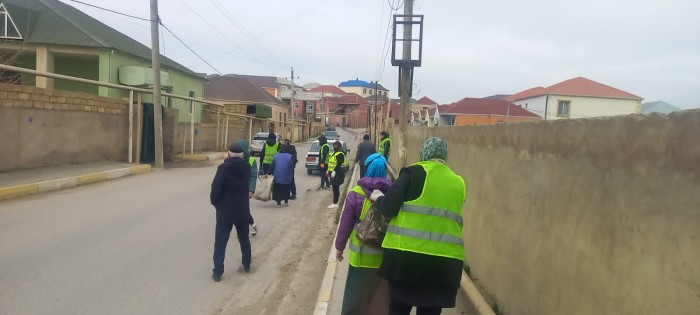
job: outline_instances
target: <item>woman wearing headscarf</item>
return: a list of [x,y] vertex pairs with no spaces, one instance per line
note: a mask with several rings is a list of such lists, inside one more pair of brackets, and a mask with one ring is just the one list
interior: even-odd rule
[[333,146],[334,151],[328,159],[328,170],[326,175],[330,178],[330,183],[332,188],[333,194],[333,203],[326,208],[333,209],[338,208],[339,197],[340,191],[340,187],[344,182],[345,173],[344,166],[347,166],[347,158],[340,141],[334,141]]
[[380,278],[378,272],[382,257],[381,249],[365,245],[356,237],[355,224],[365,218],[371,206],[370,196],[373,191],[378,190],[386,194],[391,186],[391,181],[387,179],[386,167],[387,161],[383,156],[375,153],[362,162],[367,166],[365,177],[360,179],[355,187],[351,189],[346,198],[335,241],[336,257],[339,261],[343,261],[343,253],[346,247],[346,243],[350,240],[348,258],[350,264],[345,288],[341,314],[345,315],[356,314],[366,315],[377,314],[388,314],[388,288],[386,282]]
[[457,293],[460,283],[464,257],[464,250],[462,238],[462,219],[461,210],[466,198],[466,189],[464,180],[447,166],[447,143],[443,138],[434,137],[425,141],[420,150],[420,161],[401,170],[399,177],[386,195],[376,189],[369,198],[376,202],[381,213],[392,218],[382,245],[383,251],[383,259],[380,269],[380,276],[388,280],[390,295],[390,315],[409,314],[415,305],[418,314],[440,314],[442,309],[454,307]]
[[269,172],[274,175],[273,184],[273,189],[272,198],[277,202],[277,206],[281,208],[281,201],[284,201],[284,207],[288,206],[288,201],[290,197],[292,178],[294,169],[294,165],[292,157],[287,146],[282,145],[279,152],[275,154],[271,164]]

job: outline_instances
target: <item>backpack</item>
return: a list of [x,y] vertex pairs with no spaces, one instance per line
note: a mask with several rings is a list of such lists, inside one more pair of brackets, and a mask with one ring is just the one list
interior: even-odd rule
[[[356,237],[363,243],[370,246],[380,248],[386,233],[388,227],[388,223],[384,216],[380,214],[374,203],[372,203],[364,218],[357,223],[356,224]],[[365,202],[371,202],[366,196]]]

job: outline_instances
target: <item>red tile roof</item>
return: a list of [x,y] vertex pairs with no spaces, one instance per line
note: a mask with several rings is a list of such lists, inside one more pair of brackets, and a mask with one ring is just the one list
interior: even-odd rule
[[465,98],[448,106],[441,106],[440,113],[448,115],[450,114],[465,115],[497,115],[504,116],[508,115],[514,117],[541,117],[517,105],[511,104],[507,101],[503,100],[473,98]]
[[633,94],[581,77],[571,79],[561,82],[546,88],[538,87],[526,90],[516,94],[507,99],[511,101],[524,99],[547,94],[578,96],[602,97],[607,98],[642,100],[642,98]]
[[415,102],[414,104],[425,105],[437,105],[439,104],[426,96],[424,96]]
[[343,95],[347,94],[346,92],[335,86],[331,85],[322,85],[317,87],[310,90],[310,92],[324,93],[333,94]]

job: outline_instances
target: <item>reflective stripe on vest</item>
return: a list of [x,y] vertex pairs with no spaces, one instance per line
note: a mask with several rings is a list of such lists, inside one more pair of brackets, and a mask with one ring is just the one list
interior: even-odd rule
[[278,152],[279,146],[279,142],[275,142],[275,145],[271,146],[268,146],[266,142],[265,145],[265,156],[263,160],[263,164],[271,164],[274,159],[274,155]]
[[385,145],[388,141],[390,147],[392,143],[390,138],[384,138],[380,143],[377,153],[383,156],[385,156]]
[[463,221],[461,210],[466,198],[466,189],[463,179],[450,170],[446,165],[438,162],[427,161],[413,164],[423,167],[426,173],[426,178],[421,196],[414,200],[405,202],[397,216],[391,220],[382,247],[401,250],[430,255],[464,260],[464,244],[462,238],[462,229]]
[[328,161],[328,171],[331,172],[335,171],[335,169],[337,165],[337,156],[341,154],[343,155],[344,159],[342,166],[344,167],[348,166],[347,158],[344,152],[342,151],[337,151],[332,154]]
[[[350,250],[348,258],[349,262],[353,267],[372,268],[379,268],[383,257],[381,249],[376,248],[366,245],[359,240],[356,236],[357,232],[355,227],[350,235],[349,244],[349,248]],[[360,186],[355,186],[351,191],[356,193],[364,197],[364,201],[362,211],[360,216],[360,220],[364,219],[371,206],[371,202]]]

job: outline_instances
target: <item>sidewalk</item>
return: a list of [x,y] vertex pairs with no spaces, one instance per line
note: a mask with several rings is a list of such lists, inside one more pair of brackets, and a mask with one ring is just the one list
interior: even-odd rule
[[227,153],[225,152],[200,152],[202,153],[188,154],[184,154],[184,160],[182,154],[176,154],[174,160],[177,161],[185,160],[186,161],[211,161],[220,160],[225,158]]
[[142,174],[151,172],[151,166],[146,164],[133,164],[104,161],[98,162],[53,166],[22,170],[4,172],[0,172],[0,200],[6,200],[21,197],[27,195],[63,189],[90,184],[122,177],[130,175]]

